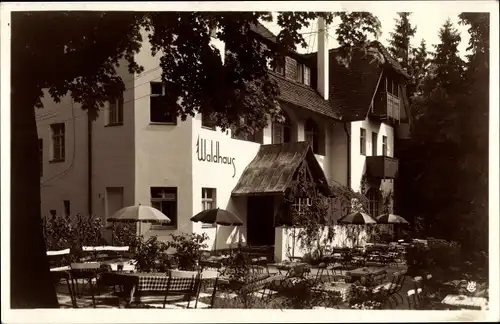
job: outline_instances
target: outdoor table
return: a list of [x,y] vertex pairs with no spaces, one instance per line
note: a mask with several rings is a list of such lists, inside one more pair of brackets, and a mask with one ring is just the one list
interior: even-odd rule
[[[128,303],[131,303],[134,299],[140,302],[141,296],[135,294],[138,292],[146,292],[157,293],[166,291],[168,283],[169,275],[166,273],[135,273],[113,272],[106,272],[101,275],[102,283],[109,286],[121,286],[124,293],[129,293],[129,298]],[[207,280],[216,278],[217,274],[212,271],[203,271],[201,274],[201,280]]]
[[442,301],[443,304],[449,305],[455,308],[469,309],[480,310],[484,310],[488,308],[488,302],[486,298],[480,297],[474,297],[470,296],[460,295],[448,294]]
[[303,262],[282,262],[278,263],[274,263],[269,265],[276,267],[277,270],[279,275],[282,275],[282,271],[286,271],[286,275],[288,276],[291,272],[294,269],[302,267],[306,268],[310,268],[308,264]]
[[108,266],[111,271],[120,271],[131,272],[135,271],[136,267],[134,263],[134,260],[120,260],[115,259],[113,260],[101,261],[100,263],[104,265]]
[[366,282],[368,283],[372,283],[374,278],[374,277],[385,274],[386,270],[382,268],[370,267],[361,267],[363,268],[358,268],[347,272],[347,276],[351,277],[353,282],[359,280],[361,280],[361,278],[366,278]]

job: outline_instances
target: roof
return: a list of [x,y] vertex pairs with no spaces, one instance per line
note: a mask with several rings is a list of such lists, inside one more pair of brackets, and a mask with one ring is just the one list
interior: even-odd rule
[[232,196],[253,195],[275,195],[284,194],[289,187],[295,173],[298,168],[304,160],[307,160],[311,172],[318,182],[319,186],[323,189],[325,194],[331,195],[325,175],[312,150],[309,143],[305,142],[294,142],[279,144],[261,145],[260,149],[255,157],[246,168],[232,192]]
[[285,102],[308,109],[309,110],[334,119],[341,119],[341,114],[333,109],[328,101],[323,98],[317,91],[309,87],[305,86],[274,73],[270,72],[271,79],[277,83],[280,91],[279,99]]
[[403,69],[399,62],[395,59],[392,56],[388,51],[385,46],[384,46],[378,41],[373,41],[369,44],[376,47],[381,53],[386,61],[386,65],[387,64],[398,73],[402,75],[407,78],[409,78],[409,76]]

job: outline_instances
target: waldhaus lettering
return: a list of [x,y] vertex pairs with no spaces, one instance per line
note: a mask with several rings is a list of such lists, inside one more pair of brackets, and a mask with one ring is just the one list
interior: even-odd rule
[[196,146],[196,151],[198,160],[201,161],[216,163],[231,165],[233,166],[233,179],[236,172],[235,161],[234,157],[225,156],[221,156],[220,151],[220,145],[219,141],[208,140],[208,146],[207,144],[207,140],[202,138],[198,136]]

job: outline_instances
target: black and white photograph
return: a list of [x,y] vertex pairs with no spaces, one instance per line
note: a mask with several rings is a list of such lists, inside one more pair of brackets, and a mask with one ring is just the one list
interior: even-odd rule
[[499,206],[498,111],[498,1],[395,1],[187,2],[2,2],[1,7],[1,35],[2,323],[69,323],[262,321],[275,322],[443,321],[500,321],[498,287]]

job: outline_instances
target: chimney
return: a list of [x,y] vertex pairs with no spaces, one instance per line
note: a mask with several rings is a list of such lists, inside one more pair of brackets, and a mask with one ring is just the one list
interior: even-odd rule
[[317,65],[317,88],[318,92],[322,95],[325,100],[329,100],[329,61],[328,38],[325,20],[321,16],[318,20],[318,42]]

